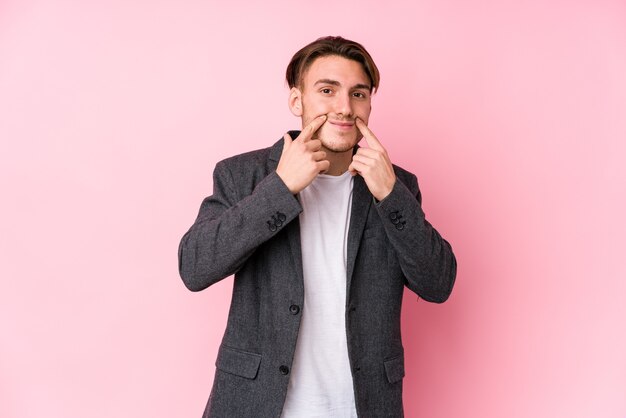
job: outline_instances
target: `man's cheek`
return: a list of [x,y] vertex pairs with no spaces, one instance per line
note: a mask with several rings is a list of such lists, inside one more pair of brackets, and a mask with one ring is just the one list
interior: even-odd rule
[[324,123],[320,128],[318,132],[328,135],[332,133],[332,125],[328,122],[324,122]]

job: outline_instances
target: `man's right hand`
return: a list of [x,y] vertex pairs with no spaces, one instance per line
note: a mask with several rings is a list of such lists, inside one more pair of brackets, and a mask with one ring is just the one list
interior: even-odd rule
[[297,194],[311,183],[318,174],[329,169],[330,163],[326,158],[326,152],[321,150],[322,145],[320,139],[311,139],[313,135],[323,124],[327,118],[325,114],[314,119],[310,124],[306,126],[295,140],[292,140],[288,133],[284,135],[284,144],[281,156],[276,172],[291,192],[293,194]]

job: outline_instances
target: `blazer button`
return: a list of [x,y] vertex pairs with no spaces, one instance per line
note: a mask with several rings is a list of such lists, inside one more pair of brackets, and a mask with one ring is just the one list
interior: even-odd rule
[[289,372],[289,368],[287,366],[283,365],[282,364],[279,368],[280,373],[284,375],[287,375]]
[[289,310],[291,314],[296,315],[300,312],[300,310],[299,306],[294,304],[289,307]]
[[276,225],[273,223],[269,221],[267,221],[268,227],[270,231],[274,232],[278,229]]

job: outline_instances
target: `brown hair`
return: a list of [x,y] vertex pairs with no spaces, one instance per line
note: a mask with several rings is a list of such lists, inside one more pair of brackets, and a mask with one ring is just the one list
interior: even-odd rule
[[359,62],[361,64],[371,83],[371,91],[375,92],[379,86],[380,76],[378,69],[372,58],[362,45],[356,42],[345,39],[339,36],[326,36],[318,39],[299,50],[292,58],[286,70],[286,79],[290,88],[295,87],[301,87],[302,79],[306,71],[316,59],[324,56],[335,55]]

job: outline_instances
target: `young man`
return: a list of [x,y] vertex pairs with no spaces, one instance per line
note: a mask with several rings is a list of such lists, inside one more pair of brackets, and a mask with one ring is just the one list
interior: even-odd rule
[[[416,176],[392,164],[383,145],[366,125],[371,111],[371,95],[378,89],[379,72],[370,55],[360,44],[338,37],[325,37],[311,43],[295,54],[287,68],[290,109],[302,122],[302,132],[291,131],[271,147],[232,157],[215,165],[213,195],[204,200],[195,223],[183,237],[179,249],[179,270],[187,288],[196,292],[235,273],[232,301],[226,331],[218,354],[214,385],[203,417],[401,417],[404,356],[400,332],[401,303],[404,285],[429,302],[445,302],[452,289],[456,273],[456,262],[450,246],[425,219]],[[364,137],[368,148],[356,145]]]

